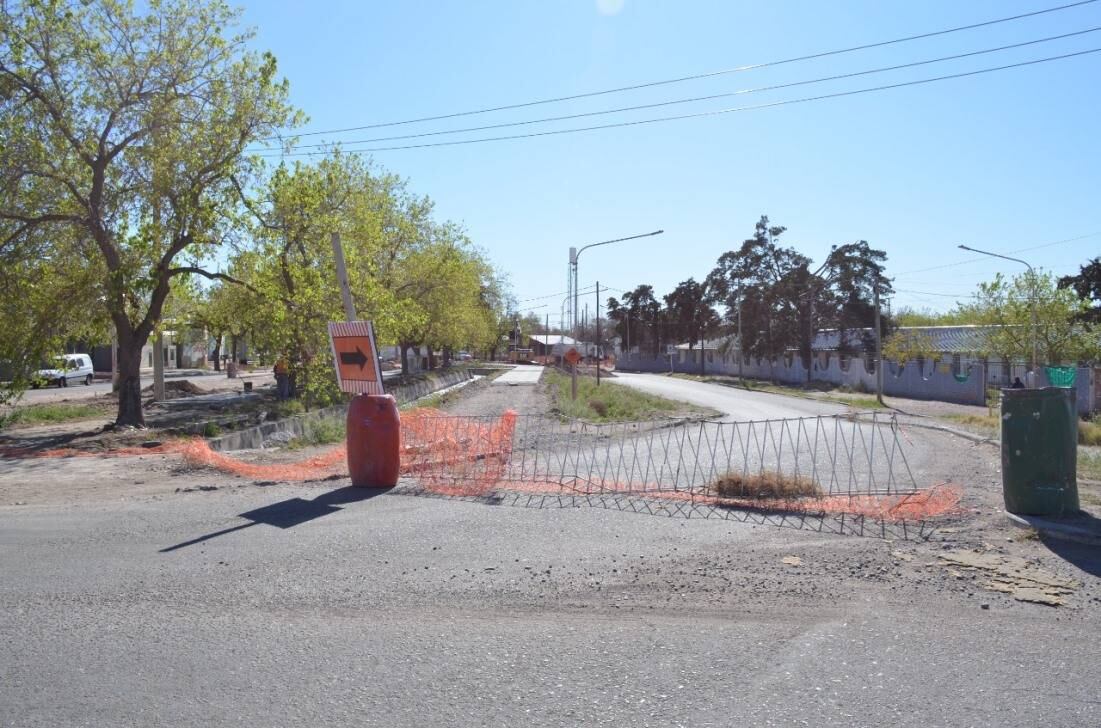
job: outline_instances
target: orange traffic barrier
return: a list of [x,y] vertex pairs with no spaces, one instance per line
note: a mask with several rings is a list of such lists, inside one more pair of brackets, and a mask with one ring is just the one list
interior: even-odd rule
[[346,437],[348,469],[354,486],[361,487],[390,488],[397,484],[400,471],[401,425],[396,401],[392,395],[361,394],[353,398],[348,408]]

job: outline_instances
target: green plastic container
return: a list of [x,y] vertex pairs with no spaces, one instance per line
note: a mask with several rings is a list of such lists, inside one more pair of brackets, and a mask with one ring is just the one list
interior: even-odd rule
[[1076,479],[1077,419],[1073,390],[1056,387],[1047,387],[1039,389],[1002,389],[1002,422],[1001,431],[1003,492],[1006,510],[1019,515],[1061,515],[1078,513],[1079,505]]
[[1076,368],[1072,367],[1062,367],[1050,366],[1045,368],[1045,373],[1051,386],[1063,388],[1074,388],[1076,377]]

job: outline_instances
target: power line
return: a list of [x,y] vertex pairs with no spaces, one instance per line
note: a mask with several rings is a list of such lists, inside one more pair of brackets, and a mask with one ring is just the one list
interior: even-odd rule
[[[1101,30],[1100,25],[1088,29],[1002,46],[902,64],[755,88],[646,104],[528,120],[429,132],[344,141],[343,144],[363,144],[473,132],[569,120],[726,98],[864,76],[982,55],[1083,35]],[[296,149],[328,147],[331,143],[295,144]],[[270,150],[270,156],[277,156],[278,152]]]
[[[1078,241],[1101,235],[1101,231],[1098,231],[1078,236],[1013,250],[1005,251],[1005,254],[1013,254],[1032,251]],[[955,267],[960,265],[983,261],[988,261],[991,259],[986,256],[980,256],[952,263],[939,265],[926,268],[906,271],[895,275],[901,276]]]
[[[883,41],[762,63],[740,66],[708,72],[608,89],[492,107],[411,119],[335,129],[301,133],[295,136],[312,136],[342,133],[448,119],[580,99],[696,80],[817,59],[975,29],[1056,12],[1090,4],[1098,0],[1082,0],[1076,2],[996,19]],[[275,140],[283,138],[282,136],[268,136],[261,140]]]
[[[522,303],[526,302],[543,300],[552,298],[565,296],[573,292],[569,291],[562,291],[562,292],[524,299],[517,301],[517,303]],[[579,289],[578,293],[588,292],[590,289],[595,290],[594,284],[582,289]]]
[[[1101,47],[1076,52],[965,72],[847,91],[753,105],[671,116],[584,127],[463,140],[383,147],[343,150],[353,154],[461,145],[559,135],[715,116],[757,110],[850,96],[974,76],[1092,54],[1101,51]],[[273,154],[265,156],[293,157],[318,155],[326,152],[293,152],[285,154]]]

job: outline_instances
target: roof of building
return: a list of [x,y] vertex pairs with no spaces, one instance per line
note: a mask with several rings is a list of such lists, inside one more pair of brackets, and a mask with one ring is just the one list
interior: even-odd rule
[[[899,327],[896,331],[902,334],[918,335],[929,338],[933,350],[948,353],[975,353],[986,349],[986,336],[993,326],[975,325],[955,325],[951,326],[929,326]],[[812,348],[817,351],[829,351],[838,349],[840,345],[840,335],[836,329],[818,331]],[[845,331],[850,344],[858,345],[863,334],[872,335],[872,328]]]
[[568,336],[557,334],[541,334],[539,335],[528,335],[529,339],[536,341],[545,346],[553,346],[561,344],[569,346],[576,345],[577,342],[572,338]]
[[[931,340],[932,348],[940,352],[949,353],[978,353],[985,349],[985,338],[989,330],[996,327],[980,325],[955,325],[953,326],[931,326],[901,327],[896,330],[903,333],[911,333],[926,336]],[[815,351],[834,351],[840,347],[840,332],[836,329],[828,329],[817,332],[812,348]],[[861,336],[873,334],[872,328],[846,330],[846,337],[851,346],[859,347]],[[707,339],[702,347],[706,350],[717,350],[727,339]],[[686,343],[680,343],[675,347],[679,350],[687,350],[690,346]],[[731,337],[731,349],[735,347],[735,337]],[[698,343],[693,349],[700,348]]]

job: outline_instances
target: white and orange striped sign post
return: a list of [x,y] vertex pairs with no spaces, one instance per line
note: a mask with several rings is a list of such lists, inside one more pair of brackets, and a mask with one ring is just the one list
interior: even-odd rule
[[328,327],[338,382],[342,391],[355,394],[385,394],[372,323],[368,321],[351,321],[349,322],[330,322]]

